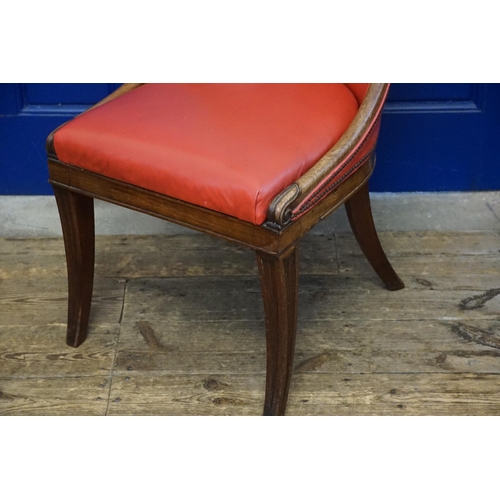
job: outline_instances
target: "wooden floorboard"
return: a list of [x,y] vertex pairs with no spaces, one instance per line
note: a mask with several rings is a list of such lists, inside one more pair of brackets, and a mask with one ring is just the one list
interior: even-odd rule
[[[385,290],[377,279],[368,280],[355,276],[301,276],[299,291],[299,317],[303,320],[342,321],[346,318],[353,320],[452,320],[461,321],[479,319],[497,319],[500,314],[500,289],[494,290],[477,287],[475,291],[459,289],[437,289],[410,282],[404,290],[393,292]],[[256,318],[263,318],[263,306],[257,277],[242,277],[210,278],[199,277],[189,279],[136,279],[128,282],[123,317],[123,322],[162,319],[166,321],[205,322],[227,320],[247,321]],[[469,281],[469,285],[476,285]]]
[[[65,324],[67,319],[67,282],[66,277],[55,277],[53,278],[24,278],[0,280],[0,325],[29,325],[34,326],[48,324]],[[107,278],[96,277],[94,284],[93,302],[90,321],[94,324],[106,324],[119,322],[123,304],[125,281]]]
[[105,415],[108,403],[110,376],[95,375],[93,376],[59,377],[45,378],[41,377],[31,378],[0,378],[0,415],[41,415],[45,416],[68,415]]
[[[109,236],[96,238],[96,279],[88,340],[77,350],[64,344],[67,284],[63,242],[60,238],[36,239],[0,239],[0,415],[260,415],[264,398],[265,348],[263,307],[253,252],[202,234],[175,236]],[[301,266],[297,346],[287,414],[292,415],[499,415],[500,407],[500,233],[487,231],[470,233],[390,232],[380,234],[382,245],[407,286],[403,291],[388,292],[368,265],[351,234],[307,235],[300,247]]]

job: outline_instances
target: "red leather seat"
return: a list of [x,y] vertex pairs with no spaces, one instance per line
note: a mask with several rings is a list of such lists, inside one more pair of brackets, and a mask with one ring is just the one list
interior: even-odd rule
[[307,171],[338,141],[353,120],[368,84],[293,84],[285,85],[263,84],[147,84],[85,113],[58,129],[54,137],[54,148],[59,160],[93,172],[229,215],[259,225],[266,221],[266,212],[273,198]]

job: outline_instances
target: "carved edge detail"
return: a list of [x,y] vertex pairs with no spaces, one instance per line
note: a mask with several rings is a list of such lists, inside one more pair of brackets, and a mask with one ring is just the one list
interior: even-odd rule
[[[370,149],[356,164],[348,168],[346,168],[350,165],[346,165],[341,176],[332,183],[330,184],[327,183],[321,190],[316,193],[309,199],[306,198],[307,202],[294,212],[290,207],[291,217],[292,221],[297,219],[313,207],[334,190],[348,177],[354,173],[354,172],[374,155],[374,149]],[[372,161],[372,171],[374,164]]]
[[[368,90],[365,100],[360,107],[358,114],[361,113],[367,117],[368,121],[362,129],[350,132],[350,126],[344,134],[348,137],[343,137],[310,170],[299,179],[288,187],[274,198],[269,207],[267,215],[268,219],[265,224],[282,227],[297,219],[299,216],[293,217],[293,210],[308,196],[310,191],[314,191],[314,187],[318,187],[326,181],[334,169],[336,165],[343,163],[353,150],[343,147],[339,148],[340,143],[345,139],[353,146],[366,132],[370,133],[378,120],[389,88],[389,84],[371,84],[372,89]],[[311,176],[313,170],[323,163],[331,163],[326,159],[335,151],[334,155],[340,152],[344,150],[341,156],[336,158],[327,168],[330,171],[324,172],[322,176],[307,189],[301,190],[301,181]],[[368,111],[370,105],[374,107]],[[307,184],[311,184],[308,178]],[[349,160],[345,162],[349,164]],[[366,127],[368,124],[368,131]]]
[[301,190],[297,183],[293,183],[276,197],[274,198],[269,207],[267,216],[268,220],[282,227],[290,222],[292,218],[292,211],[290,207],[293,202],[299,197]]

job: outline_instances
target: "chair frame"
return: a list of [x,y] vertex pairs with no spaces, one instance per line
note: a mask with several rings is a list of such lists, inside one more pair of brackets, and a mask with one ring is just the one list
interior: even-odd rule
[[[257,226],[230,216],[94,173],[58,160],[53,145],[53,132],[47,140],[49,179],[54,191],[60,215],[65,246],[68,274],[68,313],[67,344],[76,348],[86,339],[92,298],[95,246],[94,212],[93,199],[98,199],[122,206],[219,237],[252,249],[256,252],[265,311],[267,361],[264,415],[284,415],[292,373],[297,323],[298,293],[298,242],[310,229],[344,203],[353,232],[363,252],[374,269],[389,290],[399,290],[405,286],[390,264],[379,242],[372,215],[367,182],[374,168],[374,155],[372,151],[358,168],[316,201],[305,213],[294,219],[293,210],[326,182],[334,169],[344,160],[366,131],[366,127],[374,113],[379,112],[387,90],[387,84],[371,84],[364,100],[353,122],[337,144],[327,153],[302,177],[275,197],[268,210],[268,219],[263,225]],[[135,88],[141,84],[125,84],[97,105],[103,104]]]

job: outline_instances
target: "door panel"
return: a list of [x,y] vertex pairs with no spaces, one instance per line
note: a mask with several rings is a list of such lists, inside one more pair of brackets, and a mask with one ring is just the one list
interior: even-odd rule
[[[371,191],[443,191],[500,189],[500,176],[498,172],[500,153],[500,84],[392,84],[384,111],[377,154],[377,166],[370,182]],[[119,84],[0,84],[0,194],[53,194],[47,180],[47,165],[45,153],[45,139],[53,129],[75,116],[117,88]]]
[[390,89],[390,93],[388,97],[388,102],[398,103],[409,102],[431,101],[435,102],[444,101],[464,101],[472,99],[480,85],[476,84],[393,84]]
[[388,101],[384,109],[377,156],[377,167],[369,185],[373,191],[390,191],[394,192],[419,191],[500,190],[500,177],[498,170],[500,155],[499,139],[500,135],[500,84],[393,84],[390,90]]
[[75,116],[116,89],[120,84],[0,84],[0,195],[11,194],[33,195],[42,194],[52,194],[52,190],[47,181],[48,176],[45,149],[45,141],[49,133],[57,127]]
[[50,84],[50,86],[46,84],[24,84],[23,87],[26,102],[32,104],[51,104],[55,105],[66,104],[81,104],[92,105],[107,95],[118,86],[115,84]]

